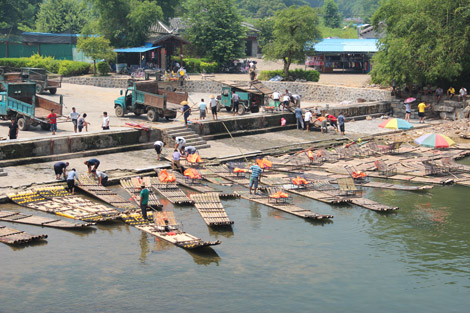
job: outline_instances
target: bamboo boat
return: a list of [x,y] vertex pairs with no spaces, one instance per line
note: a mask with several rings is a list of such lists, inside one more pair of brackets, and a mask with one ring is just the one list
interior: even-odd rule
[[192,194],[191,198],[194,202],[197,209],[203,219],[208,226],[225,226],[232,225],[234,222],[229,219],[227,214],[222,204],[218,193],[213,192],[213,193],[196,194]]
[[388,189],[392,190],[409,191],[419,191],[432,189],[434,187],[431,185],[411,186],[402,185],[398,185],[387,183],[378,182],[372,181],[368,181],[370,182],[364,183],[362,185],[363,187],[367,187],[379,189]]
[[163,206],[158,199],[156,195],[150,187],[148,181],[141,180],[140,178],[135,177],[128,179],[121,179],[120,182],[121,186],[128,192],[137,205],[140,205],[140,200],[141,184],[145,184],[148,189],[149,187],[149,199],[148,206],[153,209],[161,209]]
[[173,212],[169,211],[163,212],[153,212],[153,223],[140,221],[139,213],[122,213],[123,219],[130,221],[134,219],[135,223],[133,226],[140,230],[150,234],[158,238],[185,249],[196,249],[220,244],[221,240],[213,241],[206,241],[182,231],[180,226],[176,221]]
[[26,224],[57,228],[63,228],[74,229],[87,228],[92,225],[95,223],[73,223],[66,221],[44,217],[31,215],[32,214],[25,214],[16,212],[6,211],[0,211],[0,221],[5,221],[9,222]]
[[0,225],[0,242],[1,242],[12,245],[29,243],[29,242],[41,240],[46,239],[48,236],[45,234],[38,235],[34,235],[21,231],[3,226]]
[[151,188],[158,192],[167,199],[173,204],[178,204],[180,205],[187,204],[191,205],[195,202],[189,198],[177,185],[176,183],[163,183],[159,181],[158,177],[144,177],[144,181],[148,182]]

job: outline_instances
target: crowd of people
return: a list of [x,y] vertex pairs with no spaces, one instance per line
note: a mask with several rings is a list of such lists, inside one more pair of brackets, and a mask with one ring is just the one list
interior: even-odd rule
[[[55,163],[53,167],[56,176],[56,180],[60,180],[61,175],[67,184],[67,188],[70,193],[74,194],[75,190],[75,182],[76,180],[80,185],[81,183],[75,168],[68,170],[67,169],[71,163],[61,161]],[[103,172],[98,170],[100,164],[99,160],[95,158],[91,158],[83,163],[87,166],[87,173],[96,179],[97,179],[99,185],[104,186],[107,184],[108,180],[107,174]]]

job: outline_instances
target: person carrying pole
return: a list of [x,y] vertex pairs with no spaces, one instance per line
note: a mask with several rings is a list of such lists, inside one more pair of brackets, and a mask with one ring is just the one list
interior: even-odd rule
[[260,183],[261,174],[262,170],[258,164],[254,163],[249,169],[250,169],[251,173],[249,188],[249,192],[251,195],[252,191],[252,188],[254,188],[254,194],[256,195],[259,181]]

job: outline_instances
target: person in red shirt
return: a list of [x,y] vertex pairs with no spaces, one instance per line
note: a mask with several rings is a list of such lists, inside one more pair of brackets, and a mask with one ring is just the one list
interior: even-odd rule
[[338,128],[337,119],[336,117],[330,114],[327,117],[328,120],[331,126],[333,126],[336,131],[337,132],[338,132]]
[[51,109],[51,113],[47,116],[48,121],[49,119],[50,127],[51,132],[52,130],[52,135],[56,135],[55,134],[57,130],[57,114],[54,113],[54,109]]

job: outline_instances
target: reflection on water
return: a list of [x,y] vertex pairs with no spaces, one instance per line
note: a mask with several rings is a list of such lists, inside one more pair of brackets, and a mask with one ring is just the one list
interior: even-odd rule
[[141,250],[140,256],[139,258],[140,262],[145,263],[147,256],[150,251],[148,240],[148,234],[144,232],[141,232],[141,236],[139,241]]
[[14,251],[23,250],[21,249],[36,247],[47,245],[47,239],[43,239],[43,240],[29,242],[29,243],[22,244],[16,245],[6,245],[8,246]]
[[233,229],[231,225],[226,225],[228,226],[209,227],[208,225],[209,234],[215,238],[218,239],[221,237],[228,238],[232,237],[234,234]]
[[205,247],[201,249],[189,250],[184,250],[190,255],[191,255],[195,263],[201,265],[210,265],[211,263],[215,263],[215,265],[219,266],[219,263],[221,259],[217,253],[213,248],[209,247]]

